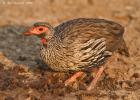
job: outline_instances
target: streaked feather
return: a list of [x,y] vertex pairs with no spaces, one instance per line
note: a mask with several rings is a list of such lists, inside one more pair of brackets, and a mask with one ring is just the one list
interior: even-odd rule
[[122,35],[123,37],[124,28],[120,25],[114,22],[102,19],[82,18],[78,18],[80,19],[76,19],[65,22],[54,28],[53,35],[53,36],[49,42],[48,40],[48,44],[47,49],[45,46],[41,51],[42,55],[41,53],[42,59],[54,70],[59,71],[63,71],[76,70],[74,71],[80,70],[84,70],[90,67],[98,67],[106,62],[108,58],[112,55],[112,53],[120,47],[120,42],[123,38]]

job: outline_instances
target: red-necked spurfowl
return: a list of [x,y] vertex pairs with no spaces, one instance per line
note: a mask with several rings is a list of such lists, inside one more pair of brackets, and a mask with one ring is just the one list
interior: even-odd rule
[[120,24],[115,23],[115,22],[103,19],[83,18],[77,18],[79,19],[75,19],[67,21],[61,24],[56,27],[51,26],[49,23],[45,22],[38,22],[33,25],[27,32],[23,34],[28,35],[34,35],[38,36],[41,40],[42,43],[41,56],[44,62],[52,69],[56,71],[63,71],[67,72],[69,71],[73,71],[77,72],[72,77],[65,81],[65,85],[67,85],[72,82],[73,82],[84,73],[84,71],[95,67],[99,68],[99,70],[87,89],[88,90],[89,90],[93,89],[105,67],[103,66],[106,62],[113,52],[117,50],[125,44],[124,41],[123,37],[124,29]]

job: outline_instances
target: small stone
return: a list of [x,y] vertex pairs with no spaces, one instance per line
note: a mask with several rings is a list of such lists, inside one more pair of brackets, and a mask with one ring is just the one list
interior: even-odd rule
[[124,81],[122,84],[122,88],[126,88],[129,87],[128,84],[127,85]]
[[74,66],[74,63],[69,63],[69,66]]
[[137,78],[139,78],[140,77],[139,73],[134,73],[132,76],[132,77]]

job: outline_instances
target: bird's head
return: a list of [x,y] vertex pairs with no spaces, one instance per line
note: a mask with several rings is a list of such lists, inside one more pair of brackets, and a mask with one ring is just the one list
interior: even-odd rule
[[34,26],[29,27],[29,28],[24,34],[28,36],[34,35],[40,38],[42,43],[45,44],[47,44],[47,41],[51,39],[53,35],[53,31],[54,31],[52,26],[48,23],[44,22],[38,22],[33,25]]

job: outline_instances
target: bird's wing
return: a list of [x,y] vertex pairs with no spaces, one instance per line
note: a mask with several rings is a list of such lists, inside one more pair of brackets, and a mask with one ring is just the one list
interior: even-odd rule
[[[78,68],[80,69],[84,69],[88,67],[88,68],[91,67],[95,67],[101,65],[105,62],[108,57],[112,55],[112,52],[106,50],[106,39],[104,38],[101,38],[97,39],[92,39],[83,44],[77,44],[74,46],[72,47],[76,49],[73,50],[73,53],[70,54],[71,56],[71,58],[70,58],[73,63],[75,63],[75,66],[77,63],[77,68],[76,66],[77,70]],[[69,53],[69,49],[68,52]],[[72,67],[74,68],[76,67]]]
[[57,27],[56,26],[57,36],[59,36],[62,43],[62,45],[65,50],[63,50],[64,52],[67,56],[69,61],[67,63],[72,62],[75,66],[77,63],[77,67],[73,67],[73,71],[76,68],[82,69],[82,67],[93,66],[97,66],[101,65],[105,61],[108,56],[111,56],[112,52],[116,50],[117,49],[119,45],[119,41],[122,39],[122,35],[124,31],[122,27],[120,25],[113,22],[100,19],[76,19],[78,20],[73,20],[62,24]]

